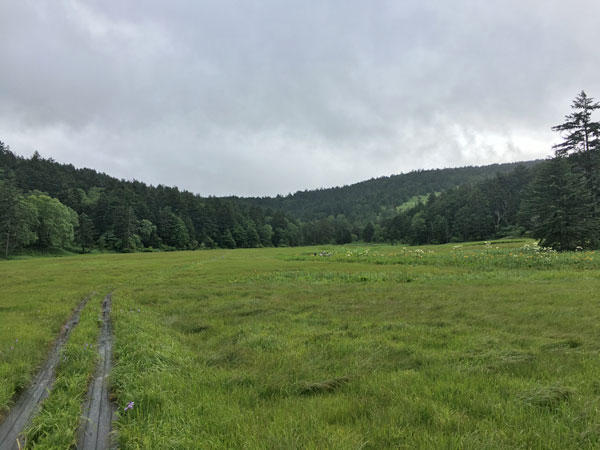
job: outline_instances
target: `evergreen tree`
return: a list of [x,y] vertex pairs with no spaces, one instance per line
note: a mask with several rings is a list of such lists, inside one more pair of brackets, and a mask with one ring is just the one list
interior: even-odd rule
[[248,247],[260,247],[261,245],[260,237],[258,233],[254,221],[250,220],[245,231],[245,241]]
[[92,247],[94,240],[94,228],[93,223],[86,213],[79,214],[79,224],[76,231],[76,237],[78,242],[81,246],[84,253],[86,252],[86,248],[89,249]]
[[113,230],[114,235],[118,238],[120,242],[119,249],[124,252],[135,250],[136,247],[135,242],[139,240],[139,238],[135,233],[138,227],[138,222],[133,207],[122,205],[115,210]]
[[[285,235],[284,240],[286,245],[291,246],[297,246],[302,245],[302,234],[300,228],[294,223],[290,221],[285,231]],[[351,241],[351,236],[350,239]]]
[[372,242],[375,231],[375,229],[372,223],[368,222],[366,226],[363,228],[362,233],[362,237],[365,242]]
[[173,234],[171,238],[173,246],[179,249],[186,249],[191,244],[191,240],[188,231],[187,227],[182,219],[175,215],[174,218]]
[[419,245],[427,243],[429,240],[429,234],[427,224],[424,218],[423,212],[421,211],[414,215],[410,223],[409,235],[410,243],[414,245]]
[[219,242],[218,242],[220,247],[223,248],[233,249],[236,248],[236,242],[233,237],[230,231],[226,230],[220,237]]
[[523,215],[528,218],[528,224],[534,236],[539,239],[542,246],[551,247],[557,250],[574,250],[578,247],[587,248],[593,248],[598,246],[599,234],[598,218],[595,214],[595,206],[593,197],[587,188],[585,178],[574,170],[569,160],[565,158],[555,158],[542,165],[531,184],[527,197],[523,204]]
[[231,231],[232,236],[236,243],[236,246],[244,248],[244,247],[248,247],[248,245],[246,241],[246,231],[240,224],[236,224],[233,228],[232,233]]
[[565,116],[565,123],[552,127],[552,130],[560,133],[564,135],[564,139],[562,143],[553,146],[558,157],[574,153],[581,153],[588,154],[592,151],[600,148],[600,123],[592,121],[591,117],[594,110],[600,109],[600,103],[594,101],[593,97],[588,97],[583,90],[575,99],[571,107],[575,111],[570,114]]
[[352,242],[352,235],[350,225],[343,214],[339,214],[334,221],[335,243],[338,244],[344,244]]
[[438,244],[445,243],[449,241],[449,229],[446,217],[440,215],[436,215],[433,220],[431,224],[432,243]]
[[0,180],[0,241],[2,244],[4,256],[8,258],[9,252],[12,248],[25,246],[35,241],[37,237],[35,230],[39,224],[36,209],[24,199],[22,195],[15,185],[12,176],[6,176],[6,180]]
[[576,98],[571,106],[574,111],[565,117],[565,122],[551,128],[563,135],[563,142],[553,146],[556,158],[571,155],[572,159],[585,175],[589,190],[590,188],[597,199],[600,194],[600,185],[597,174],[600,170],[600,162],[598,154],[600,150],[600,122],[592,120],[592,113],[600,108],[600,103],[589,97],[582,91]]
[[167,207],[160,210],[158,227],[159,235],[163,243],[172,247],[179,249],[186,249],[190,243],[190,237],[186,226],[182,219],[172,212],[171,207]]

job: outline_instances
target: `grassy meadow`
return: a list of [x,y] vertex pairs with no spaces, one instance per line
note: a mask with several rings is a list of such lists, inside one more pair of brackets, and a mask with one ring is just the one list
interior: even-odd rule
[[58,371],[57,385],[28,434],[30,448],[64,448],[72,443],[79,412],[76,407],[85,393],[85,381],[94,370],[87,344],[96,337],[100,298],[112,291],[115,363],[111,383],[119,410],[116,424],[121,449],[530,449],[588,449],[600,447],[600,254],[584,252],[558,254],[537,248],[530,240],[420,247],[384,246],[336,246],[134,254],[86,255],[61,258],[37,258],[0,262],[0,411],[9,408],[12,396],[27,384],[68,315],[85,295],[98,293],[85,308],[78,334],[74,333]]

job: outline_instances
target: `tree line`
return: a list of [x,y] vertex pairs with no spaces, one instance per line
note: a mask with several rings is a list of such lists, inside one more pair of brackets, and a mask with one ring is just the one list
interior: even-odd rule
[[[361,240],[380,242],[389,239],[383,227],[384,219],[395,214],[395,206],[376,205],[377,213],[359,214],[360,206],[350,214],[324,214],[322,210],[333,211],[326,203],[337,204],[341,194],[347,204],[358,195],[354,187],[334,189],[335,195],[320,203],[322,208],[307,219],[295,216],[292,212],[258,203],[253,199],[202,197],[174,187],[150,186],[138,181],[119,180],[91,169],[81,169],[44,158],[37,152],[30,158],[19,157],[0,141],[0,237],[5,255],[25,249],[43,250],[56,247],[71,248],[78,246],[83,252],[95,249],[126,252],[159,249],[167,250],[176,249],[260,247],[323,244],[343,244]],[[412,196],[443,185],[455,185],[465,176],[469,179],[482,179],[491,174],[493,169],[510,167],[494,165],[493,168],[466,168],[416,172],[396,177],[394,183],[403,187],[397,191],[400,204]],[[375,197],[393,197],[393,185],[378,179],[360,183],[360,190],[368,190]],[[42,230],[48,222],[54,224],[51,232]],[[40,206],[41,200],[51,204],[53,208]]]
[[291,216],[304,221],[309,221],[342,215],[350,222],[363,227],[368,223],[379,222],[396,214],[399,206],[411,201],[416,196],[425,196],[432,192],[441,192],[468,183],[476,183],[500,174],[507,174],[520,165],[528,167],[534,166],[538,161],[531,161],[522,163],[493,164],[485,166],[471,166],[455,168],[419,170],[403,174],[380,177],[347,186],[301,191],[284,196],[268,197],[233,198],[243,203],[286,212]]
[[155,187],[136,181],[119,180],[89,169],[79,169],[42,158],[37,152],[29,159],[16,156],[7,145],[0,143],[0,233],[5,253],[25,248],[42,249],[79,246],[83,252],[95,248],[126,252],[148,249],[194,249],[204,247],[218,247],[227,248],[269,246],[287,243],[287,230],[278,229],[288,220],[277,212],[268,217],[261,208],[241,206],[227,199],[203,198],[188,192],[160,185]]
[[600,147],[600,124],[592,116],[600,105],[582,91],[576,98],[563,124],[553,127],[564,139],[554,147],[554,158],[541,162],[423,171],[371,180],[345,187],[303,192],[271,198],[203,197],[174,187],[150,186],[138,181],[119,180],[91,169],[80,169],[44,158],[36,152],[30,159],[17,156],[0,141],[0,240],[4,255],[25,249],[72,248],[77,245],[83,252],[96,248],[122,252],[164,249],[227,248],[349,243],[354,241],[420,244],[490,239],[499,237],[529,235],[541,239],[542,245],[564,250],[599,247]]
[[304,245],[320,243],[346,243],[357,239],[360,232],[341,216],[303,222],[282,211],[259,207],[231,198],[203,197],[168,186],[150,186],[142,182],[120,180],[90,169],[80,169],[45,158],[36,152],[30,159],[15,155],[8,146],[0,141],[0,239],[4,255],[17,251],[63,248],[85,252],[94,249],[125,252],[151,250],[191,250],[201,248],[237,248]]

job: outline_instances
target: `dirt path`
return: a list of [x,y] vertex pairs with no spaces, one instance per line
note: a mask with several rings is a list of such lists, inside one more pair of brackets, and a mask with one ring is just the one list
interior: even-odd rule
[[112,366],[112,329],[110,320],[111,304],[111,294],[108,294],[103,303],[103,323],[98,345],[100,358],[96,373],[89,389],[78,434],[77,450],[105,450],[111,448],[111,439],[112,419],[115,409],[109,397],[108,376]]
[[69,320],[63,328],[47,360],[38,373],[32,384],[18,399],[16,403],[0,426],[0,450],[18,450],[20,436],[25,427],[37,411],[39,403],[45,399],[48,395],[53,383],[55,369],[60,359],[60,352],[62,348],[67,341],[72,330],[78,323],[81,312],[91,297],[86,297],[77,307]]

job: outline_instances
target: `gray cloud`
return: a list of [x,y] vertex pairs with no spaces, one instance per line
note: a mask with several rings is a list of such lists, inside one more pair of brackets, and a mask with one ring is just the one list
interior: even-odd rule
[[594,19],[600,15],[600,6],[586,1],[483,2],[472,0],[445,2],[331,0],[327,2],[235,1],[204,2],[147,0],[143,2],[26,0],[0,3],[0,139],[25,156],[35,150],[63,162],[92,167],[116,176],[173,185],[203,194],[265,195],[348,183],[415,169],[520,160],[547,156],[555,139],[549,127],[561,121],[576,93],[584,88],[591,96],[600,96],[599,65],[596,47],[600,34]]

